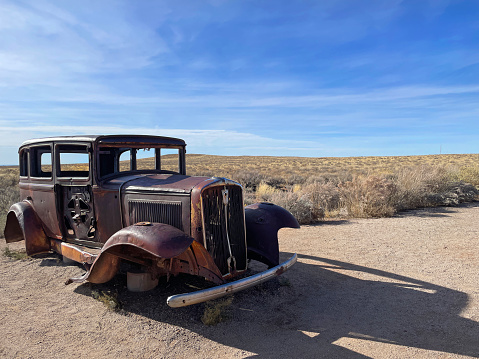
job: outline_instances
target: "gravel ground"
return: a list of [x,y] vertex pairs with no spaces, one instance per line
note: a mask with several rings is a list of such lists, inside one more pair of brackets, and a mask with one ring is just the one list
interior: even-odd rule
[[[202,281],[187,277],[178,277],[148,293],[129,293],[125,287],[125,276],[120,274],[112,282],[102,285],[64,285],[65,279],[83,273],[82,267],[64,264],[54,254],[23,261],[0,257],[0,356],[11,358],[164,358],[256,357],[339,358],[449,358],[479,357],[479,202],[453,208],[440,208],[412,211],[390,218],[328,221],[318,225],[280,231],[280,247],[282,260],[297,252],[300,261],[280,278],[237,294],[228,308],[228,320],[213,326],[206,326],[201,321],[205,304],[172,310],[164,303],[169,295],[204,285]],[[93,297],[94,292],[108,291],[118,296],[122,309],[114,312]],[[8,245],[12,249],[21,248],[22,243]],[[262,269],[260,265],[253,265],[252,273]]]

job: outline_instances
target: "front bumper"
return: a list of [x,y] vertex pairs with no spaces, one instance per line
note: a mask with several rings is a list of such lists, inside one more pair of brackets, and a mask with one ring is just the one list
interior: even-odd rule
[[167,304],[171,307],[182,307],[215,299],[249,288],[269,280],[280,275],[291,267],[297,260],[297,254],[294,254],[290,259],[268,270],[249,277],[244,278],[233,282],[214,287],[194,292],[175,295],[168,297]]

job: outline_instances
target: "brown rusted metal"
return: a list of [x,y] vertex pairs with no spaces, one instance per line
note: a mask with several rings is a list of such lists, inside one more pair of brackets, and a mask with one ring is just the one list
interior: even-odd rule
[[[142,223],[124,228],[109,239],[98,256],[90,255],[84,253],[73,245],[61,246],[60,251],[64,251],[67,257],[79,262],[88,263],[90,259],[96,258],[89,272],[80,278],[73,278],[70,282],[81,282],[86,280],[100,284],[100,280],[108,280],[112,278],[112,269],[107,266],[114,265],[117,269],[118,263],[111,258],[124,259],[150,267],[150,271],[158,275],[175,275],[182,273],[202,276],[215,283],[222,284],[224,281],[220,272],[208,252],[199,244],[179,230],[168,225],[157,223]],[[109,260],[102,260],[106,256]]]
[[120,204],[120,196],[118,191],[118,187],[108,188],[96,186],[93,186],[92,190],[94,199],[94,204],[97,227],[97,239],[100,244],[104,243],[115,233],[122,228]]
[[56,204],[56,196],[55,194],[53,180],[49,179],[42,179],[32,178],[28,180],[21,181],[19,185],[21,198],[25,200],[28,199],[31,205],[34,209],[42,224],[45,232],[48,237],[62,239],[62,234],[59,225]]
[[83,282],[87,280],[93,283],[104,283],[112,279],[116,274],[118,270],[121,260],[118,256],[107,253],[103,253],[102,255],[97,258],[91,267],[89,271],[80,277],[72,278],[68,279],[65,284],[75,283],[79,283]]
[[209,178],[198,184],[191,190],[191,236],[198,242],[204,245],[203,230],[202,216],[201,199],[202,190],[218,180],[213,178]]
[[4,234],[7,243],[23,240],[24,238],[27,255],[32,255],[50,251],[50,242],[45,233],[42,226],[42,223],[36,212],[30,203],[25,201],[12,205],[7,216],[7,221]]
[[51,245],[51,249],[56,252],[67,258],[79,263],[87,264],[92,265],[100,251],[92,248],[88,248],[76,245],[53,239],[50,240]]
[[199,268],[199,274],[209,280],[215,283],[220,284],[224,283],[223,277],[220,271],[214,262],[213,258],[211,256],[202,245],[195,241],[191,244],[191,248],[195,256],[197,264]]
[[273,267],[279,264],[279,250],[277,234],[279,229],[286,227],[296,228],[300,227],[298,222],[290,212],[279,206],[269,203],[256,203],[245,208],[246,229],[246,233],[248,252],[248,256],[253,259],[260,261],[271,267]]
[[[244,272],[250,257],[275,266],[279,254],[276,234],[279,228],[299,226],[291,214],[280,207],[261,204],[247,207],[245,220],[241,185],[225,178],[193,177],[186,175],[185,156],[185,144],[183,140],[169,137],[130,135],[76,136],[55,137],[26,141],[20,147],[20,191],[23,202],[13,205],[7,217],[5,232],[7,242],[26,240],[27,253],[33,254],[52,250],[85,265],[89,272],[78,278],[73,278],[68,282],[81,282],[86,280],[96,283],[106,282],[116,274],[122,261],[134,262],[155,277],[183,273],[200,276],[217,284],[224,284],[226,280]],[[60,163],[63,153],[85,154],[90,162],[80,169],[66,167]],[[178,150],[177,171],[163,170],[161,148]],[[135,153],[141,149],[154,149],[153,169],[143,169]],[[129,154],[129,167],[119,163],[124,154]]]
[[163,258],[170,258],[178,256],[186,250],[194,240],[185,233],[178,229],[169,225],[160,223],[153,223],[147,226],[141,225],[133,225],[122,229],[113,235],[105,244],[102,249],[102,253],[116,246],[125,245],[140,248],[144,251],[148,252],[155,256]]

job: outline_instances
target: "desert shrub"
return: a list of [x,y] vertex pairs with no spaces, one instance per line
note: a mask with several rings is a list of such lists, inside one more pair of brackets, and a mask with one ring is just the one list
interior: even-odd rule
[[463,181],[461,182],[469,183],[477,187],[479,187],[479,166],[462,166],[457,170],[456,175],[458,181]]
[[286,209],[291,212],[293,216],[297,219],[300,224],[307,224],[315,222],[318,218],[315,217],[315,211],[314,206],[311,200],[302,192],[282,191],[278,191],[271,194],[270,198],[270,202],[278,205]]
[[430,177],[424,168],[419,168],[403,168],[398,170],[391,178],[397,184],[397,191],[395,195],[396,208],[399,210],[421,207],[426,205],[427,191],[427,182]]
[[306,182],[307,178],[301,175],[297,174],[291,174],[290,176],[286,178],[284,182],[289,185],[295,185],[302,184]]
[[309,176],[305,179],[304,184],[306,185],[314,183],[323,183],[332,182],[330,178],[320,175],[313,175]]
[[303,194],[307,196],[313,205],[313,217],[320,219],[324,218],[325,216],[332,217],[334,212],[338,211],[340,206],[340,194],[339,190],[337,186],[331,182],[313,182],[302,187],[301,190]]
[[271,176],[265,176],[263,180],[263,182],[270,186],[274,188],[280,189],[284,189],[286,185],[286,181],[281,177]]
[[273,187],[263,182],[258,187],[256,193],[256,199],[260,202],[270,202],[280,206],[290,211],[300,224],[304,224],[313,223],[316,219],[314,205],[307,195],[301,190],[295,192],[292,190],[281,190]]
[[0,237],[4,238],[3,237],[3,231],[6,223],[6,219],[7,213],[11,205],[19,201],[20,199],[19,191],[18,186],[18,181],[19,175],[18,170],[14,169],[3,169],[0,173]]
[[432,206],[441,204],[437,199],[439,194],[447,193],[455,186],[453,181],[456,177],[454,168],[449,168],[442,166],[418,166],[414,167],[405,167],[398,170],[390,177],[396,184],[397,188],[394,199],[396,210],[401,210]]
[[243,190],[244,204],[246,206],[253,204],[257,202],[255,193],[252,189],[248,188]]
[[255,190],[258,185],[263,181],[264,177],[265,176],[261,174],[256,171],[252,171],[242,170],[235,172],[232,176],[231,180],[232,179],[240,183],[243,187],[247,189],[251,189]]
[[379,217],[390,216],[395,212],[394,201],[393,199],[396,192],[396,186],[392,181],[382,177],[376,176],[354,176],[352,180],[339,184],[338,188],[340,196],[341,205],[344,206],[349,216],[356,217]]
[[257,201],[262,202],[268,202],[272,201],[272,195],[276,193],[282,193],[282,191],[276,188],[275,188],[264,182],[261,182],[256,189],[255,193]]

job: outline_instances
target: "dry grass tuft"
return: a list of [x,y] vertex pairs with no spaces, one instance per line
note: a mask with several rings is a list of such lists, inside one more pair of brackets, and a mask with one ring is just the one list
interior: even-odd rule
[[201,320],[205,325],[212,326],[224,321],[229,318],[228,312],[229,308],[233,301],[233,296],[229,296],[229,297],[222,299],[215,300],[206,302],[204,312],[202,316]]
[[121,304],[117,297],[117,294],[109,291],[102,291],[92,290],[91,294],[93,298],[103,303],[108,309],[113,311],[117,311],[121,309]]
[[16,260],[26,260],[30,259],[30,258],[25,251],[26,250],[12,250],[8,247],[5,247],[3,251],[3,256]]

